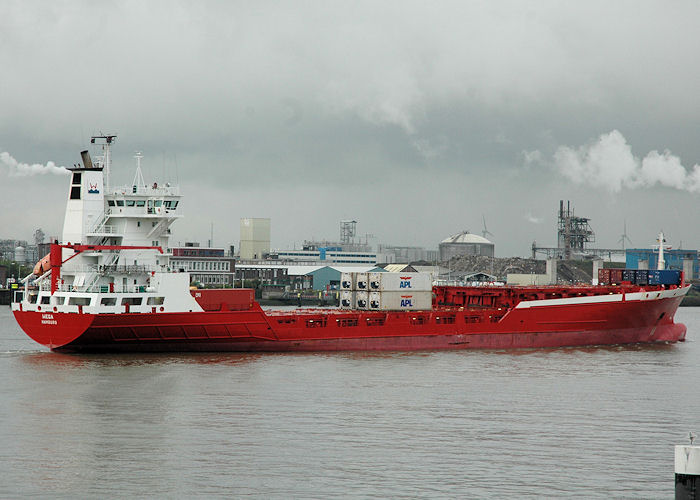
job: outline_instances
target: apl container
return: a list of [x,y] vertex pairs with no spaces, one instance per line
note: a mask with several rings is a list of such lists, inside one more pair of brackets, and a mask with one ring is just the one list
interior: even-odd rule
[[355,286],[354,289],[358,291],[368,291],[368,273],[352,273],[354,276],[354,282]]
[[354,282],[353,273],[341,272],[340,289],[343,290],[354,290]]
[[356,309],[356,296],[355,291],[343,290],[340,292],[339,305],[341,309]]
[[383,292],[370,292],[369,297],[369,309],[374,310],[430,310],[432,307],[432,291],[407,292],[391,291],[385,291]]
[[369,309],[369,292],[365,291],[355,291],[356,301],[356,309]]
[[377,273],[369,273],[369,291],[376,291],[432,291],[432,281],[430,273],[411,272],[407,273],[395,273],[379,272]]

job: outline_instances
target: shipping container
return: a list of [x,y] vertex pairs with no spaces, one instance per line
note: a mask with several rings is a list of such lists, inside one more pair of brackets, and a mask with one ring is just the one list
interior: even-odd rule
[[624,282],[635,283],[636,275],[635,270],[629,269],[624,269],[622,272],[622,281]]
[[659,278],[660,284],[665,285],[676,285],[680,284],[681,278],[681,270],[659,270]]
[[356,309],[356,295],[354,291],[342,290],[340,293],[339,305],[341,309]]
[[406,273],[391,273],[385,272],[383,273],[369,273],[369,287],[370,291],[432,291],[432,282],[431,275],[427,273],[410,272]]
[[599,269],[598,272],[598,280],[600,285],[606,285],[611,283],[610,279],[611,272],[610,274],[611,269]]
[[610,282],[613,284],[618,284],[622,282],[623,281],[622,274],[623,270],[621,269],[610,269]]
[[373,310],[432,310],[432,291],[409,292],[393,291],[384,291],[382,292],[370,292],[369,297],[369,308]]
[[368,304],[369,292],[365,291],[357,291],[356,293],[355,291],[356,303],[356,308],[359,309],[369,309]]
[[376,291],[380,289],[381,283],[381,275],[386,273],[384,272],[372,272],[368,274],[368,285],[370,291]]
[[651,285],[657,285],[661,284],[661,275],[659,270],[649,270],[648,273],[648,284]]
[[352,273],[343,272],[341,273],[340,290],[354,290],[354,281]]
[[368,273],[352,273],[354,277],[354,281],[355,287],[353,288],[357,291],[363,291],[361,290],[368,291]]
[[648,283],[648,270],[636,270],[635,273],[635,284],[640,285],[647,285]]

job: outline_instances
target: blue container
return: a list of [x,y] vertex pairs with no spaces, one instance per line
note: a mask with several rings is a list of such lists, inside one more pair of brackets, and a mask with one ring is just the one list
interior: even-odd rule
[[639,285],[647,285],[648,283],[648,270],[636,270],[635,273],[635,283]]
[[622,281],[630,282],[631,283],[635,283],[636,274],[635,270],[628,269],[624,269],[622,273]]
[[659,276],[660,284],[665,285],[676,285],[680,284],[680,270],[659,270]]
[[648,273],[648,284],[651,285],[660,285],[661,283],[661,271],[659,270],[649,270]]

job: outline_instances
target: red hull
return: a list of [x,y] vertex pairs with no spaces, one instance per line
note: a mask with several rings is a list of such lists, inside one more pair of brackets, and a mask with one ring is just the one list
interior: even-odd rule
[[683,297],[679,296],[659,300],[541,306],[528,308],[474,310],[454,308],[439,308],[432,311],[410,312],[306,311],[287,313],[266,313],[257,307],[247,311],[217,311],[143,314],[108,314],[102,315],[53,313],[54,324],[43,324],[41,313],[14,311],[18,322],[33,339],[55,350],[68,351],[263,351],[267,352],[302,351],[548,348],[566,346],[605,345],[683,341],[685,337],[686,326],[673,323],[673,316]]

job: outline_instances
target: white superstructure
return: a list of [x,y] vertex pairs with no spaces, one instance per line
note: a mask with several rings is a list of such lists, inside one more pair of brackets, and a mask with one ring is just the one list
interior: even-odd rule
[[82,151],[83,164],[71,167],[71,179],[66,208],[61,244],[60,280],[52,285],[51,271],[45,264],[38,278],[32,282],[33,276],[27,277],[23,307],[31,309],[33,305],[52,307],[43,309],[60,312],[69,305],[68,312],[78,306],[87,312],[149,312],[153,310],[201,310],[189,293],[189,273],[176,273],[170,268],[169,241],[171,224],[181,216],[179,204],[181,196],[178,187],[169,184],[145,183],[141,171],[141,153],[136,154],[136,172],[133,183],[127,186],[111,186],[109,176],[111,165],[110,149],[116,135],[94,136],[90,142],[102,145],[102,154],[93,161],[87,151]]

